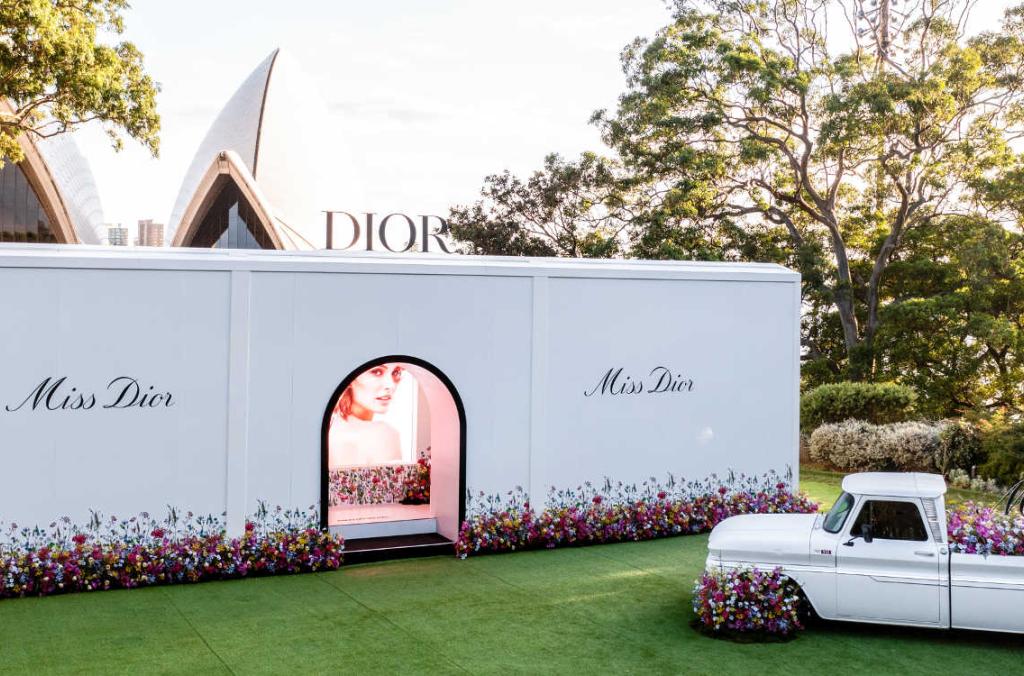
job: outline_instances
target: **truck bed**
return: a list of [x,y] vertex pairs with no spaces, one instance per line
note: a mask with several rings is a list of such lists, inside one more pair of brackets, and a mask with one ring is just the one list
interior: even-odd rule
[[950,557],[950,592],[951,626],[957,628],[1015,632],[1024,633],[1024,557],[952,553]]

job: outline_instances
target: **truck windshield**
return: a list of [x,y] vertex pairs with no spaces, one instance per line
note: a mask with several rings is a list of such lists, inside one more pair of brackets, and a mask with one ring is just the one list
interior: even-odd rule
[[844,492],[837,500],[832,508],[827,514],[823,523],[823,528],[826,532],[833,533],[838,533],[842,528],[854,504],[854,499],[852,495]]

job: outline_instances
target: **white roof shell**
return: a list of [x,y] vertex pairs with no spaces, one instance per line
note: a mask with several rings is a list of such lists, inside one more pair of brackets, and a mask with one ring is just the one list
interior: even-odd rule
[[929,498],[934,498],[944,495],[946,491],[945,479],[940,475],[924,473],[907,473],[865,472],[846,476],[842,482],[842,489],[847,492],[858,495]]
[[[17,140],[26,158],[19,165],[51,221],[50,227],[67,243],[99,244],[105,237],[102,206],[89,163],[79,150],[73,136],[74,132],[69,131],[47,138],[36,138],[29,134],[21,134]],[[10,113],[12,109],[8,102],[0,96],[0,112]]]
[[88,244],[100,244],[104,239],[106,234],[103,230],[103,210],[94,178],[86,158],[82,155],[70,132],[43,139],[35,142],[35,144],[59,193],[75,231],[81,243]]
[[286,52],[277,49],[255,68],[228,101],[211,126],[192,161],[182,183],[170,217],[167,238],[171,244],[191,205],[197,198],[196,192],[204,183],[204,177],[223,151],[233,151],[259,187],[271,211],[276,240],[286,249],[315,249],[325,247],[325,218],[322,211],[340,200],[349,204],[358,202],[362,191],[349,170],[350,162],[339,136],[339,124],[331,119],[313,84]]

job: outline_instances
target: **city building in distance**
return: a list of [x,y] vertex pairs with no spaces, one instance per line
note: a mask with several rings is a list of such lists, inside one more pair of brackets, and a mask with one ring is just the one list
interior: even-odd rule
[[155,223],[150,219],[138,220],[138,236],[135,242],[136,246],[150,246],[161,247],[165,245],[164,236],[164,225],[161,223]]
[[124,227],[120,224],[116,225],[107,225],[107,243],[111,246],[128,246],[129,238],[128,228]]

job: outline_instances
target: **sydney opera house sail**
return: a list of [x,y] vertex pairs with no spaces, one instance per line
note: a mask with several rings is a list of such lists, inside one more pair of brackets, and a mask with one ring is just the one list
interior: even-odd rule
[[[176,247],[307,250],[326,247],[326,210],[362,209],[362,192],[342,137],[343,125],[330,115],[313,84],[288,54],[276,49],[249,74],[217,115],[196,152],[180,186],[165,232],[166,243]],[[0,167],[0,242],[99,244],[105,240],[103,213],[93,175],[69,132],[45,140],[24,135],[18,140],[26,159]],[[10,108],[0,99],[0,110]]]
[[35,140],[24,135],[18,139],[25,157],[20,163],[6,162],[0,170],[0,241],[32,243],[75,243],[100,244],[103,213],[92,173],[70,134],[63,134],[49,139]]
[[21,167],[8,161],[0,171],[0,242],[33,242],[54,243],[58,241],[48,216],[33,188],[29,183]]
[[226,103],[203,139],[183,179],[169,221],[169,243],[174,246],[245,248],[312,249],[325,247],[324,210],[331,207],[330,197],[340,194],[352,199],[355,181],[340,177],[338,166],[348,164],[347,156],[338,156],[337,126],[331,123],[325,104],[316,96],[316,89],[289,55],[277,49],[255,68]]
[[189,245],[197,247],[255,249],[274,249],[274,244],[259,217],[237,185],[228,182],[221,190],[198,226]]

